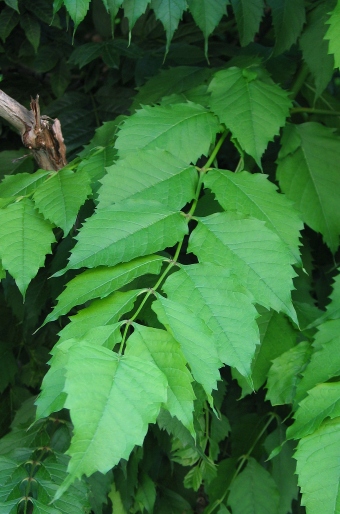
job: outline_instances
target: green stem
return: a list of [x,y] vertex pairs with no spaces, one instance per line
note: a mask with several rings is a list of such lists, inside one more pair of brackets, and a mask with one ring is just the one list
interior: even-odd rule
[[291,114],[300,113],[318,114],[325,115],[336,116],[340,116],[340,112],[338,111],[332,111],[325,109],[321,109],[302,107],[295,107],[297,108],[292,108],[290,111]]
[[204,167],[204,169],[208,169],[211,165],[215,159],[221,147],[229,132],[229,131],[227,128],[223,133],[215,147]]
[[307,65],[303,63],[299,71],[291,88],[291,92],[290,95],[291,99],[294,99],[297,95],[302,87],[309,73],[309,69]]

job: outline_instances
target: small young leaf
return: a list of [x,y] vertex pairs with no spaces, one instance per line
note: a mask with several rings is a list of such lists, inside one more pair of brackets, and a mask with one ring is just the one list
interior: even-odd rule
[[181,18],[182,18],[183,12],[187,7],[186,0],[173,0],[170,2],[167,0],[151,0],[151,8],[154,10],[156,18],[161,21],[163,25],[166,32],[166,53],[168,52],[171,40]]
[[235,16],[240,38],[241,45],[245,46],[254,40],[255,35],[259,28],[260,22],[264,13],[264,0],[231,0],[231,2]]
[[51,245],[55,240],[52,227],[39,213],[34,207],[33,202],[27,198],[19,202],[10,205],[4,209],[0,209],[0,256],[4,268],[9,271],[15,280],[23,297],[30,282],[35,276],[40,268],[43,264],[47,253],[51,253]]
[[300,34],[305,21],[305,9],[304,0],[267,0],[267,3],[271,9],[272,16],[275,35],[274,55],[278,55],[289,49],[296,41]]
[[160,148],[168,151],[187,163],[194,162],[202,155],[207,155],[210,146],[220,128],[218,120],[215,116],[201,105],[190,103],[167,106],[144,107],[128,118],[123,124],[118,134],[116,145],[120,155],[123,156],[138,149],[149,149]]
[[338,1],[327,23],[330,25],[325,36],[325,39],[329,40],[329,53],[334,54],[335,66],[339,68],[340,66],[340,45],[339,41],[340,23],[340,5]]
[[261,81],[256,70],[232,67],[226,70],[222,70],[216,73],[208,88],[211,93],[210,105],[212,109],[219,117],[221,122],[225,123],[246,153],[252,156],[261,168],[261,157],[268,144],[279,132],[280,127],[284,125],[291,106],[287,93],[276,84]]

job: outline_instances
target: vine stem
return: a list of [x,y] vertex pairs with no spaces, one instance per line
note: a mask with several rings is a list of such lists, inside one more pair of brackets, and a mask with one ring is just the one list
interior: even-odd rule
[[[154,294],[160,286],[174,265],[177,265],[177,260],[179,256],[184,240],[183,238],[178,244],[173,258],[170,260],[168,265],[157,281],[153,288],[146,290],[146,294],[138,308],[131,318],[126,323],[119,349],[118,354],[121,355],[126,341],[129,327],[141,311],[151,294]],[[215,159],[229,131],[226,129],[215,146],[207,162],[203,168],[198,170],[199,172],[199,177],[193,202],[189,211],[187,214],[182,213],[186,218],[188,224],[196,208],[199,198],[203,183],[203,177],[207,170]]]
[[297,108],[292,108],[290,111],[291,114],[299,113],[316,114],[325,115],[336,116],[340,116],[340,112],[338,111],[332,111],[325,109],[310,108],[304,107],[295,107]]

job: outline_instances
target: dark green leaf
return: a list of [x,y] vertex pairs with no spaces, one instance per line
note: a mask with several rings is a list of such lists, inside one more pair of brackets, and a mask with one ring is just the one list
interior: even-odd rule
[[231,0],[231,1],[237,24],[241,45],[244,46],[253,41],[255,36],[259,29],[260,22],[264,13],[264,0]]

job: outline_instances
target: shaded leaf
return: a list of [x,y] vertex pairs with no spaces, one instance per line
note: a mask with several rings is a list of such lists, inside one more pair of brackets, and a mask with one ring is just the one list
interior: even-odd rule
[[145,12],[148,4],[150,0],[124,0],[123,2],[124,14],[129,22],[129,26],[130,34],[136,22]]
[[229,0],[204,0],[200,2],[195,2],[195,0],[188,0],[189,9],[196,23],[202,31],[204,35],[205,41],[205,50],[206,56],[208,49],[208,38],[213,31],[218,25],[223,15],[226,14],[226,8],[229,3]]
[[4,42],[19,22],[20,17],[17,11],[9,7],[5,7],[0,14],[0,37],[2,40]]
[[275,35],[274,55],[278,55],[289,49],[296,41],[300,34],[305,21],[305,5],[304,0],[267,0],[267,4],[271,7],[271,11]]
[[235,16],[240,39],[241,45],[245,46],[254,40],[255,35],[259,28],[260,22],[264,13],[264,0],[231,0],[231,2]]
[[40,25],[37,19],[26,12],[20,16],[20,24],[25,33],[28,40],[32,45],[36,54],[40,43]]
[[103,44],[101,43],[89,42],[91,43],[85,43],[81,45],[74,49],[69,59],[69,62],[78,65],[80,69],[100,56],[103,48]]

